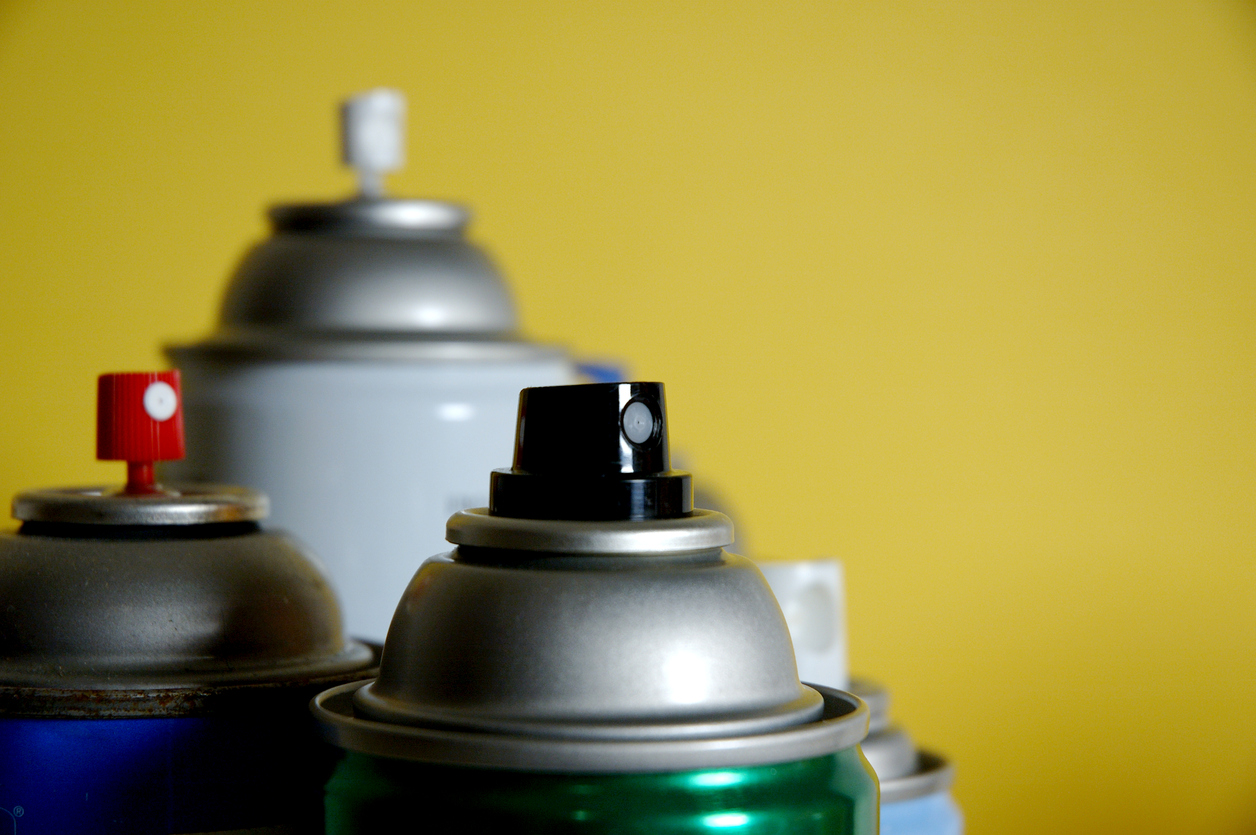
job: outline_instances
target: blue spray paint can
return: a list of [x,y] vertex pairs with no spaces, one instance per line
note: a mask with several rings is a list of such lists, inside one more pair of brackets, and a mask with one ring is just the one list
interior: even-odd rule
[[152,463],[182,454],[181,408],[177,372],[102,376],[97,457],[129,461],[126,487],[38,490],[17,495],[12,506],[21,529],[0,536],[0,832],[28,835],[76,833],[321,832],[321,786],[334,766],[336,754],[316,738],[305,705],[320,689],[362,676],[372,662],[368,648],[345,639],[335,596],[327,576],[300,546],[286,535],[260,530],[267,499],[254,491],[218,486],[154,485]]
[[889,721],[889,694],[885,687],[867,680],[849,678],[847,666],[844,577],[840,561],[829,559],[765,562],[760,566],[781,607],[791,633],[800,677],[810,683],[850,690],[866,702],[870,710],[869,735],[860,745],[880,782],[881,835],[962,835],[963,817],[949,791],[955,771],[948,759],[929,751],[917,749],[910,735],[901,727]]

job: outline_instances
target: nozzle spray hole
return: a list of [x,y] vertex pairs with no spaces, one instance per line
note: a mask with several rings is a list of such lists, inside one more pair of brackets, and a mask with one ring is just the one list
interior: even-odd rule
[[622,412],[621,423],[625,437],[634,444],[643,444],[649,441],[656,433],[657,415],[650,405],[640,400],[634,400],[627,405]]
[[151,418],[159,422],[164,422],[174,415],[178,406],[178,396],[174,388],[164,381],[157,381],[150,384],[143,393],[143,405],[146,412]]

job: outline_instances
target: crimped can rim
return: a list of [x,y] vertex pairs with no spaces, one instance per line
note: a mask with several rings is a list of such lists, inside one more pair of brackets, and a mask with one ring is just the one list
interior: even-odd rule
[[918,768],[911,774],[887,780],[880,781],[882,804],[902,802],[944,791],[949,789],[954,779],[954,765],[940,755],[924,750],[918,750]]
[[820,719],[771,732],[724,738],[619,740],[534,737],[393,724],[354,716],[352,695],[372,680],[363,680],[332,688],[317,695],[310,703],[324,739],[340,748],[380,757],[460,766],[557,773],[655,773],[763,765],[814,758],[855,746],[867,735],[869,712],[865,703],[853,694],[814,685],[824,700],[824,711]]

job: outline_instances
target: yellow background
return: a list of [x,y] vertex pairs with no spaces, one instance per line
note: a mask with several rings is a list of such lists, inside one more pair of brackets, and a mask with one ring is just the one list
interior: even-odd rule
[[352,182],[337,166],[333,103],[350,91],[386,83],[410,94],[411,165],[390,183],[401,194],[456,198],[477,209],[474,237],[491,248],[510,277],[528,334],[590,354],[630,358],[637,377],[667,381],[674,435],[698,478],[728,496],[757,557],[841,556],[847,565],[853,666],[892,685],[898,715],[921,741],[953,756],[971,833],[1256,833],[1256,96],[1256,13],[1251,5],[1216,2],[630,2],[68,2],[46,0],[0,5],[0,410],[0,491],[122,478],[120,466],[93,463],[93,375],[154,365],[160,344],[208,332],[225,278],[247,243],[263,235],[262,206],[281,199],[340,197]]

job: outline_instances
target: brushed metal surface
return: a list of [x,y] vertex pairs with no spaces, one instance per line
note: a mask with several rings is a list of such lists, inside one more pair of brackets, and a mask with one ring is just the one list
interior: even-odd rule
[[372,656],[365,646],[345,639],[337,600],[326,575],[290,538],[280,534],[256,531],[236,536],[181,539],[99,539],[21,534],[0,534],[0,686],[67,690],[164,688],[287,680],[329,675],[368,667]]
[[749,560],[714,549],[705,560],[647,561],[639,567],[618,556],[578,558],[565,569],[561,557],[545,568],[474,565],[446,558],[427,561],[402,596],[385,643],[379,680],[358,692],[354,702],[364,714],[384,722],[433,725],[550,737],[626,739],[712,737],[756,733],[816,719],[822,709],[819,695],[799,683],[784,619],[759,571]]

